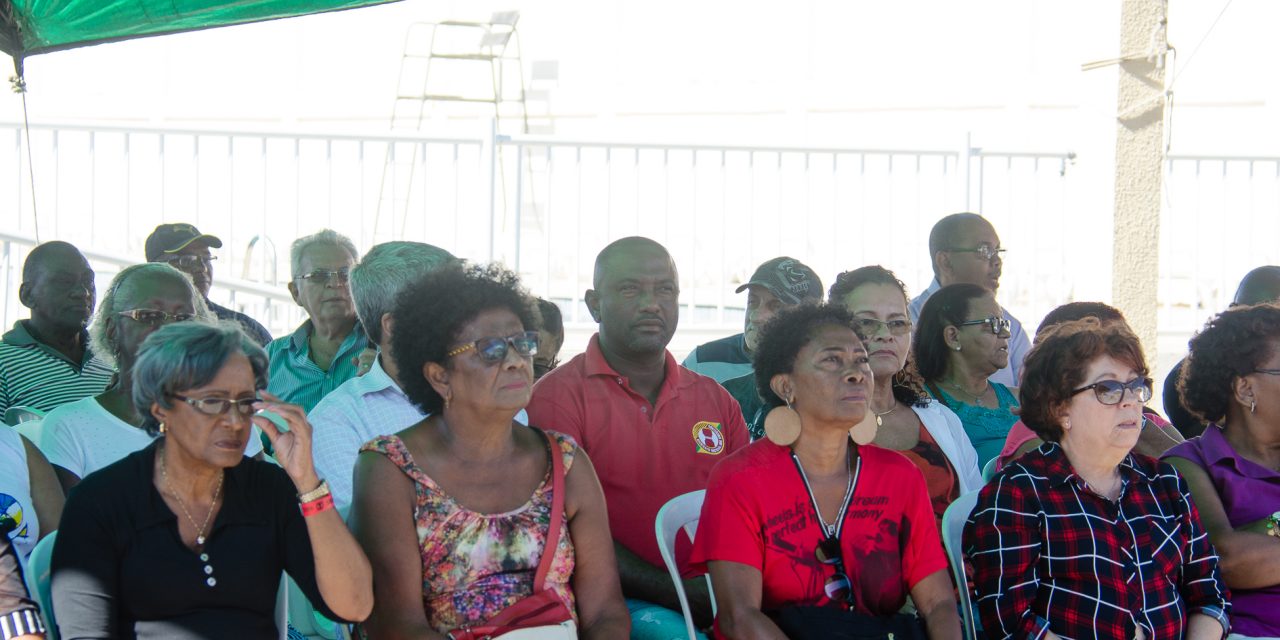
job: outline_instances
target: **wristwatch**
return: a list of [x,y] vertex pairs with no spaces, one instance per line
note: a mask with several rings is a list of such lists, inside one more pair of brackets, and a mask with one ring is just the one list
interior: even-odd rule
[[308,503],[330,494],[330,490],[326,480],[322,480],[318,487],[308,492],[299,494],[299,501],[302,503]]
[[1267,535],[1274,537],[1280,537],[1280,510],[1272,514],[1268,517],[1267,528]]

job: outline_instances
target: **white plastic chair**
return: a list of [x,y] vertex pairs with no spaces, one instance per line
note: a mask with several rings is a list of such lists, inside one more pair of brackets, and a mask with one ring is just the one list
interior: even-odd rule
[[288,640],[289,587],[288,584],[289,581],[286,574],[282,579],[278,588],[277,599],[274,612],[274,618],[278,631],[278,640]]
[[999,459],[998,455],[989,460],[983,467],[981,471],[982,479],[984,483],[990,482],[991,479],[995,476],[998,471],[996,466]]
[[975,491],[960,496],[947,507],[943,519],[943,541],[953,572],[959,593],[964,637],[971,640],[977,640],[971,599],[964,562],[962,539],[963,528],[977,502],[979,492]]
[[317,612],[312,604],[293,579],[285,575],[288,586],[288,621],[295,629],[308,638],[318,638],[324,640],[348,640],[350,636],[345,624],[329,620]]
[[51,560],[57,532],[54,531],[38,542],[27,559],[24,569],[26,586],[29,593],[39,606],[47,629],[46,640],[58,640],[59,636],[56,625],[52,603],[51,588]]
[[[694,640],[698,637],[675,556],[676,539],[679,531],[684,530],[690,540],[694,539],[699,522],[701,509],[705,496],[705,490],[699,490],[675,497],[666,503],[657,514],[655,522],[655,530],[659,549],[675,587],[685,620],[689,639]],[[710,576],[705,575],[711,597],[713,616],[716,612],[715,598],[711,588]]]
[[4,423],[10,426],[16,426],[22,423],[34,420],[41,420],[45,416],[45,412],[32,407],[20,406],[14,406],[7,409],[4,414]]
[[43,419],[33,419],[24,421],[11,427],[15,431],[23,436],[44,453],[43,436]]

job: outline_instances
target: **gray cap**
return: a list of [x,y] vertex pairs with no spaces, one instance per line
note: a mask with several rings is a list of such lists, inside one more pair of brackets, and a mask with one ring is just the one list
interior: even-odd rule
[[789,257],[783,256],[766,261],[758,267],[749,281],[736,289],[739,293],[753,285],[763,286],[785,303],[793,305],[807,300],[820,301],[824,294],[822,283],[814,271],[799,261]]

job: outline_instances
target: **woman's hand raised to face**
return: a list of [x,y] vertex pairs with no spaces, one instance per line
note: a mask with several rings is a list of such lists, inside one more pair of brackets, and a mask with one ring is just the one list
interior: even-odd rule
[[282,431],[271,419],[257,412],[251,419],[267,436],[275,452],[276,459],[294,482],[301,493],[314,490],[319,483],[312,456],[312,429],[301,406],[281,402],[279,398],[263,390],[262,395],[265,400],[255,404],[258,411],[269,411],[275,413],[287,423],[288,431]]

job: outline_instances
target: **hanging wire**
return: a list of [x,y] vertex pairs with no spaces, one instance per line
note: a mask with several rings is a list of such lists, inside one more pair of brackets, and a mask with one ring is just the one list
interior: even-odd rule
[[22,67],[20,61],[16,65],[19,73],[10,77],[12,92],[22,95],[23,123],[28,163],[28,172],[30,183],[34,230],[37,244],[40,242],[40,235],[38,211],[36,200],[37,196],[35,187],[33,155],[27,97],[27,86],[24,76],[21,71]]

